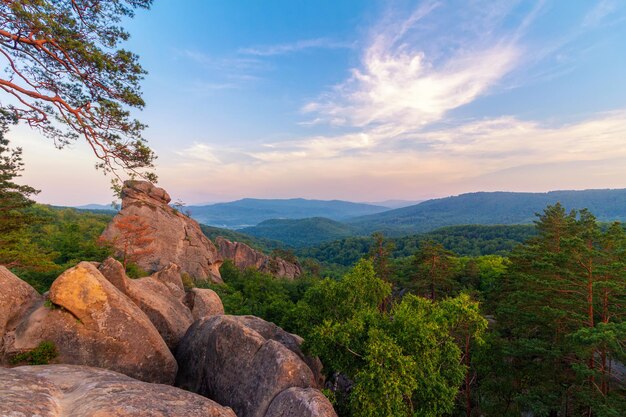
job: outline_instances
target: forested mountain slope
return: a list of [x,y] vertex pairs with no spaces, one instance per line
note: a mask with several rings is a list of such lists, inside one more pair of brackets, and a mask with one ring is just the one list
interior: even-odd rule
[[425,201],[416,205],[352,219],[347,222],[362,234],[368,234],[375,231],[384,231],[391,235],[425,232],[444,226],[467,224],[481,224],[485,225],[504,224],[522,224],[531,223],[535,218],[535,213],[542,211],[546,206],[560,202],[567,210],[587,208],[595,214],[600,221],[626,220],[626,189],[607,189],[605,190],[557,191],[542,193],[493,192],[481,192]]
[[269,219],[296,219],[316,217],[324,217],[334,220],[344,220],[348,218],[376,213],[388,210],[387,207],[336,200],[327,201],[321,200],[310,200],[301,198],[287,199],[260,199],[247,198],[236,201],[202,206],[189,206],[188,209],[194,219],[201,223],[214,226],[233,228],[241,228],[247,226],[252,226]]

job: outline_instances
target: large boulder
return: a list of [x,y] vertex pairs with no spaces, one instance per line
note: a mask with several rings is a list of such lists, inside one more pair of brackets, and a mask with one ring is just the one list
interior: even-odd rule
[[0,353],[3,349],[4,341],[4,336],[7,330],[14,327],[20,319],[42,299],[36,290],[9,271],[6,267],[0,265]]
[[153,417],[162,416],[185,417],[237,417],[230,408],[224,407],[204,397],[169,386],[142,382],[112,371],[82,366],[60,365],[49,365],[45,366],[28,366],[9,369],[0,367],[0,416],[85,417]]
[[307,364],[313,373],[316,383],[316,388],[321,388],[324,386],[325,378],[322,371],[323,367],[319,358],[305,355],[301,349],[304,340],[300,336],[290,333],[273,323],[252,315],[236,316],[236,319],[247,327],[254,330],[267,340],[275,340],[287,348],[298,356],[303,361]]
[[232,408],[239,417],[264,417],[275,397],[286,389],[293,387],[309,388],[317,385],[313,373],[300,357],[279,342],[264,337],[236,316],[220,315],[195,321],[177,348],[177,357],[179,368],[176,383],[179,387],[204,395]]
[[[150,272],[160,271],[172,263],[178,265],[184,273],[189,274],[195,281],[205,281],[222,282],[219,271],[222,259],[212,242],[204,236],[197,222],[169,206],[170,197],[166,191],[146,181],[126,181],[122,190],[122,208],[102,234],[103,239],[111,243],[120,257],[125,253],[127,257],[134,259],[139,266]],[[147,230],[147,235],[134,240],[133,245],[126,245],[131,237],[126,235],[133,222],[136,228]]]
[[337,417],[332,405],[324,395],[320,391],[313,389],[293,388],[289,388],[276,396],[264,417]]
[[222,301],[216,292],[210,289],[192,288],[187,292],[185,301],[193,316],[193,319],[196,320],[207,317],[224,314],[224,309]]
[[299,264],[293,262],[289,262],[279,257],[271,257],[260,252],[241,242],[232,242],[222,237],[218,237],[214,240],[221,258],[232,260],[236,267],[242,270],[249,268],[253,268],[273,275],[281,278],[294,279],[302,274],[302,270]]
[[123,264],[112,258],[108,258],[99,267],[99,271],[120,291],[130,298],[147,316],[154,325],[170,349],[174,350],[194,319],[190,310],[184,303],[184,292],[180,278],[180,272],[178,272],[178,280],[176,280],[177,266],[172,264],[162,271],[148,277],[132,280],[126,276]]
[[173,383],[177,370],[176,361],[155,327],[143,311],[106,279],[91,262],[82,262],[58,277],[51,286],[48,303],[41,301],[35,309],[6,334],[2,355],[5,362],[16,354],[36,348],[42,340],[54,342],[58,353],[57,361],[61,363],[93,366],[114,370],[147,382]]

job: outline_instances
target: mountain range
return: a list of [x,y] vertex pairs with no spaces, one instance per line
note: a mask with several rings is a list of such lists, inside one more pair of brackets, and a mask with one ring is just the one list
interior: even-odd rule
[[588,208],[601,222],[618,221],[626,222],[626,189],[608,189],[606,190],[555,191],[544,193],[487,192],[462,194],[458,196],[429,200],[415,205],[339,221],[318,217],[314,218],[287,220],[269,220],[252,227],[243,228],[241,232],[260,238],[272,239],[297,247],[303,247],[353,236],[367,236],[378,230],[388,236],[398,237],[433,231],[442,227],[458,225],[500,225],[531,224],[536,218],[536,213],[542,212],[546,206],[560,202],[567,210]]
[[300,198],[288,199],[260,199],[247,198],[236,201],[199,206],[189,206],[185,209],[190,212],[191,217],[203,224],[234,229],[239,229],[249,226],[254,226],[264,221],[272,219],[297,219],[317,217],[323,217],[338,221],[360,216],[373,214],[389,210],[388,207],[337,200],[312,200]]

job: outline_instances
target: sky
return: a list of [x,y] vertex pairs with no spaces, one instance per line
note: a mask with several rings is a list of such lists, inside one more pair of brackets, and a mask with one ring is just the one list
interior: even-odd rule
[[[419,200],[477,191],[536,191],[626,187],[626,2],[619,0],[520,1],[468,0],[451,1],[315,0],[303,1],[155,0],[153,7],[124,24],[132,38],[123,46],[137,53],[148,74],[142,84],[146,108],[136,116],[149,126],[144,135],[158,155],[159,185],[187,204],[200,204],[249,197],[339,199],[356,201]],[[74,205],[111,202],[109,179],[94,169],[95,159],[82,141],[60,151],[36,132],[21,126],[12,132],[12,143],[23,147],[26,167],[22,181],[43,190],[36,199],[47,204]]]

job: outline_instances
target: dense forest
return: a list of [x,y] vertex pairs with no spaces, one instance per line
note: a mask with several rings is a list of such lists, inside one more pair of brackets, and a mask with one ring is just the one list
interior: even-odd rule
[[[251,269],[240,271],[228,261],[220,268],[225,285],[208,285],[220,295],[228,314],[254,314],[304,337],[307,351],[322,358],[327,378],[325,394],[332,400],[340,416],[434,416],[457,415],[518,416],[522,414],[576,416],[620,416],[624,408],[624,373],[626,329],[623,306],[626,301],[626,233],[619,223],[604,227],[586,210],[568,213],[559,205],[547,207],[534,226],[506,227],[467,226],[447,228],[432,234],[402,239],[387,239],[381,233],[361,241],[354,257],[346,256],[341,274],[324,279],[325,260],[320,260],[321,271],[311,270],[295,281],[278,279]],[[12,269],[42,292],[59,273],[80,260],[102,260],[111,252],[97,240],[111,216],[103,214],[35,205],[24,210],[30,222],[2,246],[3,263],[12,258]],[[479,249],[502,240],[508,243],[489,255]],[[477,250],[477,254],[457,253],[453,248]],[[341,241],[338,252],[347,252],[347,240]],[[471,245],[457,239],[463,235]],[[236,233],[229,238],[242,238]]]

